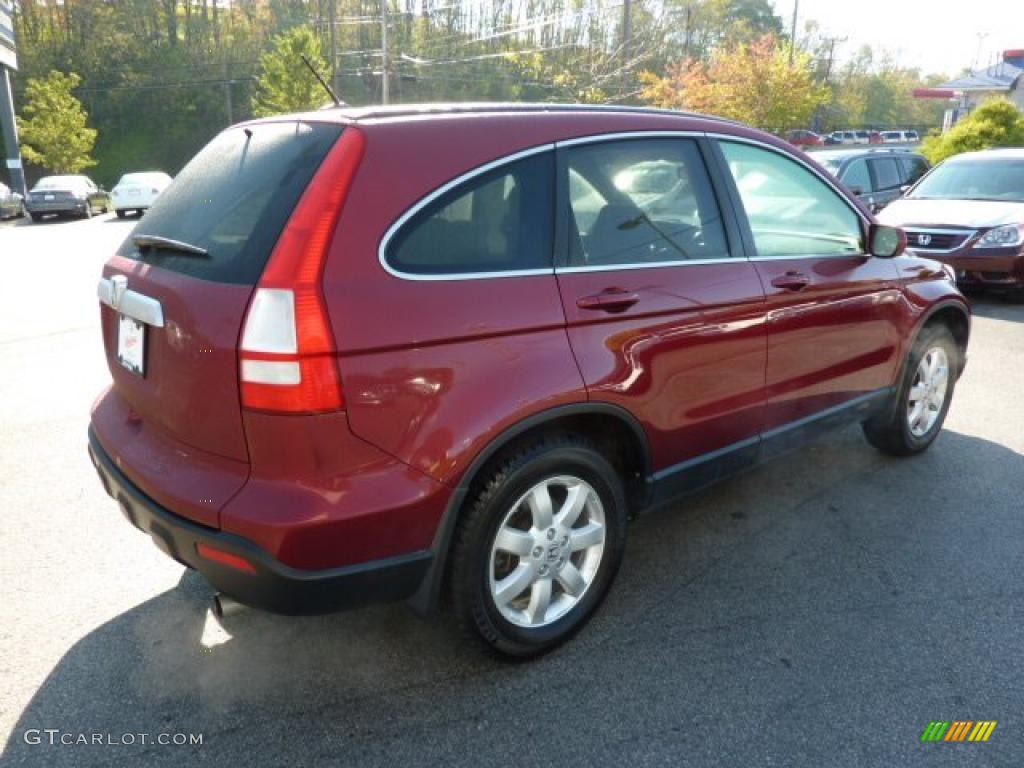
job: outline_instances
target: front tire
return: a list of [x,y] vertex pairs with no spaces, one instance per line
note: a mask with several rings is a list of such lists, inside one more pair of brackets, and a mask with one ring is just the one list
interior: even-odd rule
[[622,559],[626,528],[626,504],[622,481],[607,459],[583,438],[567,435],[548,437],[527,445],[504,460],[485,477],[458,528],[452,555],[451,587],[455,611],[464,631],[493,652],[515,658],[534,657],[555,648],[581,629],[607,594]]
[[115,212],[117,219],[123,219],[127,217],[127,211],[122,209],[116,209]]
[[942,429],[951,401],[961,363],[959,348],[948,328],[941,324],[924,328],[913,345],[893,407],[884,414],[865,421],[862,426],[867,440],[881,452],[896,456],[907,456],[919,453],[928,448]]

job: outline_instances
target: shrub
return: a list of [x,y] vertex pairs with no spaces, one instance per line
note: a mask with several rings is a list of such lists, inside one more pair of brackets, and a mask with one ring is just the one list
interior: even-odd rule
[[1024,146],[1024,115],[1009,101],[1003,98],[995,98],[986,102],[942,136],[926,136],[921,147],[922,153],[934,164],[959,153],[997,147]]

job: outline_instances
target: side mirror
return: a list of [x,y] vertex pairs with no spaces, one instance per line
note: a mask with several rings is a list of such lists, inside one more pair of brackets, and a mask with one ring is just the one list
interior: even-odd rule
[[906,184],[899,187],[899,191],[902,196],[906,195],[907,192],[911,189],[912,185]]
[[893,258],[903,253],[908,243],[906,233],[900,228],[877,224],[872,224],[869,229],[868,241],[870,254],[880,258]]

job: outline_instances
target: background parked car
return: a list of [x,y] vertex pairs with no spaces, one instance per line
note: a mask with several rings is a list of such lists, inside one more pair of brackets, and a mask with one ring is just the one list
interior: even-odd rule
[[905,198],[886,209],[881,219],[905,228],[910,248],[919,254],[945,262],[954,268],[958,284],[965,288],[993,288],[1012,291],[1024,298],[1024,149],[1016,148],[966,153],[950,158],[939,165],[906,194]]
[[829,145],[853,145],[857,143],[857,137],[855,131],[834,131],[826,136],[825,143]]
[[111,197],[114,209],[118,218],[123,218],[130,212],[141,214],[144,210],[148,209],[163,190],[171,183],[172,178],[167,174],[160,171],[131,173],[123,175],[111,192]]
[[814,158],[867,204],[875,212],[901,196],[904,190],[923,176],[929,168],[928,161],[920,154],[904,150],[879,148],[875,149],[860,149],[826,150],[815,154]]
[[24,203],[22,196],[12,190],[4,184],[0,183],[0,219],[11,217],[19,217],[23,216],[25,212]]
[[915,143],[919,141],[919,137],[917,131],[899,130],[887,130],[880,133],[882,143]]
[[47,214],[65,215],[70,214],[88,218],[95,213],[107,213],[112,207],[109,193],[99,187],[90,179],[83,175],[43,176],[29,192],[25,204],[31,219],[37,221]]
[[821,135],[809,130],[798,129],[789,131],[786,133],[786,140],[795,146],[821,146],[825,144],[825,139]]

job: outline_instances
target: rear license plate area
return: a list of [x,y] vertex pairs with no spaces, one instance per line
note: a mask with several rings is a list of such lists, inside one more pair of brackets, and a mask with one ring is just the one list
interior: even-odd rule
[[118,319],[117,358],[121,365],[131,372],[140,376],[145,376],[145,351],[146,329],[145,324],[123,314]]

